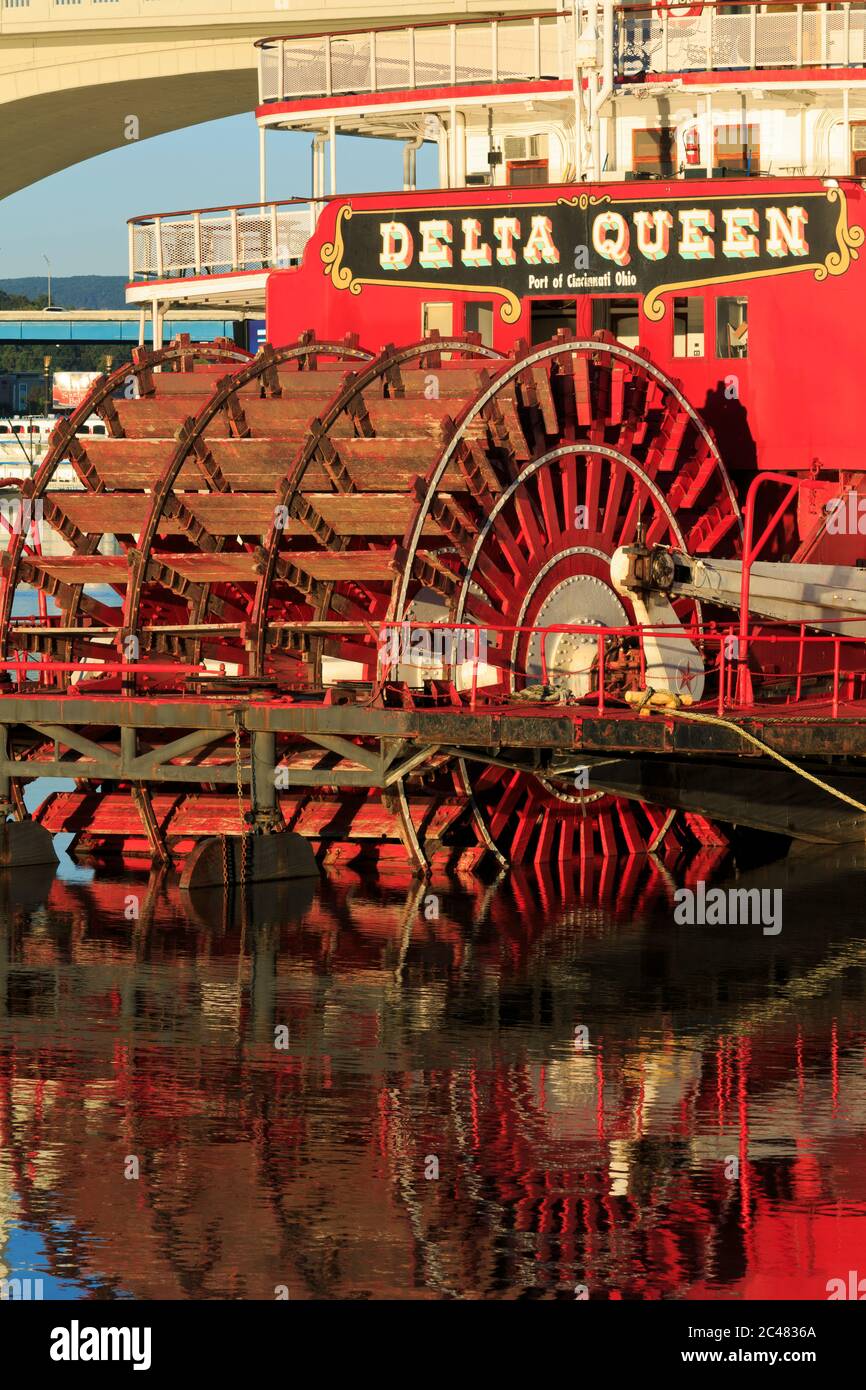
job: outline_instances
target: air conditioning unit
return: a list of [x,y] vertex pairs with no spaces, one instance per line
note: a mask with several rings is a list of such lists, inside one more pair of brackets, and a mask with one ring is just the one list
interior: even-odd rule
[[548,136],[540,134],[525,136],[505,136],[503,140],[503,148],[505,159],[511,161],[530,159],[542,159],[547,157]]

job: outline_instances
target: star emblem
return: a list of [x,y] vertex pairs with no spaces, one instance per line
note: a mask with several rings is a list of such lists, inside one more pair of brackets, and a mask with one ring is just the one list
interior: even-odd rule
[[681,690],[691,691],[692,684],[697,677],[698,672],[692,669],[688,661],[679,666],[677,671],[678,685]]

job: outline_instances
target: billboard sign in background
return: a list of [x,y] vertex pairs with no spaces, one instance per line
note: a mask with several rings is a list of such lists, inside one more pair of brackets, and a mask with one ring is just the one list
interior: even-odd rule
[[54,410],[74,410],[81,404],[93,384],[100,376],[100,372],[86,371],[58,371],[53,374],[52,401]]

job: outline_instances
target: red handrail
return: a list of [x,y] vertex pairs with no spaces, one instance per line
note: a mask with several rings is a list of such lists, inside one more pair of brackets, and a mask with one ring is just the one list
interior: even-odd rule
[[[144,221],[183,216],[220,212],[240,211],[251,208],[265,208],[295,205],[308,205],[314,200],[309,196],[294,196],[287,199],[260,201],[240,204],[220,205],[209,207],[143,214],[127,219],[127,226]],[[314,201],[321,202],[326,197],[346,196],[344,195],[324,195]]]
[[473,25],[478,27],[494,23],[513,23],[537,18],[544,19],[571,18],[571,12],[567,10],[537,10],[515,14],[500,12],[459,19],[401,23],[382,26],[365,26],[351,29],[308,32],[301,34],[282,34],[269,36],[255,41],[255,48],[262,48],[271,43],[294,41],[305,41],[321,38],[343,39],[362,34],[381,33],[434,28],[447,28]]

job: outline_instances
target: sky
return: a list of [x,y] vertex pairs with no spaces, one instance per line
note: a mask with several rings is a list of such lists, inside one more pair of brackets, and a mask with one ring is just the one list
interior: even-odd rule
[[[43,256],[48,256],[53,274],[127,274],[127,218],[140,214],[256,201],[258,197],[258,137],[254,115],[247,113],[134,143],[77,164],[0,201],[0,279],[47,274]],[[402,187],[402,142],[343,137],[337,141],[338,192],[362,192]],[[268,198],[310,195],[310,136],[300,133],[276,131],[268,134]],[[425,145],[418,159],[418,186],[433,184],[434,150]]]

